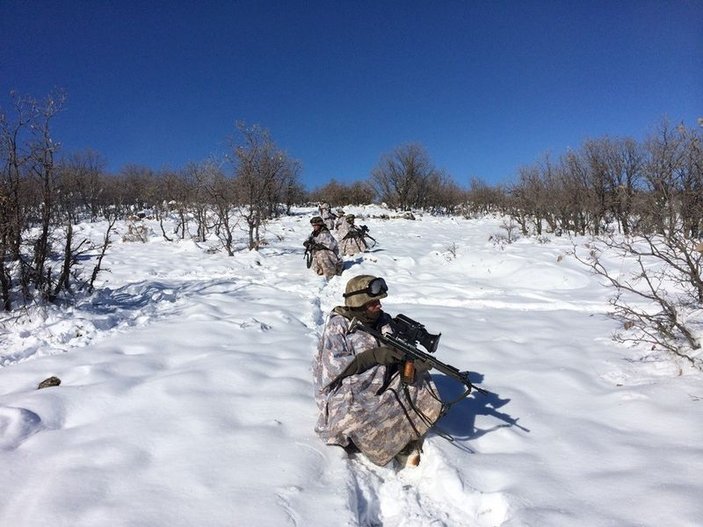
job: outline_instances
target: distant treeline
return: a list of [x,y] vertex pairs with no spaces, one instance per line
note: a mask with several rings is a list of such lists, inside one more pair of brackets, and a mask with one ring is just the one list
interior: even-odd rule
[[191,236],[191,226],[199,240],[214,232],[229,255],[233,253],[236,238],[232,230],[236,224],[248,232],[248,249],[257,249],[262,242],[260,229],[268,220],[290,211],[291,206],[327,202],[333,207],[381,202],[396,210],[419,210],[434,214],[459,214],[467,216],[498,212],[512,217],[524,234],[563,233],[598,234],[611,228],[623,233],[660,232],[680,226],[691,238],[700,236],[703,219],[703,155],[700,130],[662,123],[656,133],[641,143],[631,139],[602,138],[586,141],[580,149],[521,168],[514,183],[491,186],[477,179],[464,188],[449,175],[436,168],[424,148],[417,144],[404,145],[383,156],[367,180],[347,184],[332,180],[313,190],[306,190],[300,180],[300,163],[277,146],[265,128],[240,124],[225,159],[190,164],[181,170],[155,170],[134,165],[125,167],[118,174],[106,174],[104,159],[96,152],[61,153],[60,139],[52,136],[52,122],[64,104],[62,95],[51,95],[40,101],[25,97],[14,97],[11,109],[0,109],[0,290],[6,310],[18,294],[25,299],[39,296],[51,300],[71,289],[71,276],[80,252],[88,249],[82,241],[72,240],[73,225],[83,221],[122,218],[142,212],[160,220],[167,214],[179,219],[176,233],[163,232],[165,238]]

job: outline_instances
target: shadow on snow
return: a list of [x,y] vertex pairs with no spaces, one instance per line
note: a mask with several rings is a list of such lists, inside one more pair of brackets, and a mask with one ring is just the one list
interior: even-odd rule
[[[437,424],[436,431],[437,435],[446,435],[449,440],[460,439],[466,440],[475,439],[501,428],[516,427],[525,432],[530,432],[530,430],[518,424],[519,419],[499,410],[511,401],[507,398],[501,398],[498,394],[481,387],[483,393],[476,390],[472,391],[472,395],[463,399],[452,406],[447,413]],[[440,396],[443,401],[454,401],[466,391],[464,386],[450,377],[435,373],[432,377]],[[478,415],[490,416],[501,422],[486,429],[477,428],[475,422]],[[483,380],[483,375],[476,372],[469,372],[469,378],[471,383],[478,386]]]

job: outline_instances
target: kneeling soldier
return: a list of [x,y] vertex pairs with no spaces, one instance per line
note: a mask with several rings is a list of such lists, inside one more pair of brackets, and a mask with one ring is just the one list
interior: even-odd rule
[[313,231],[304,243],[308,269],[311,268],[319,275],[323,275],[328,279],[336,275],[341,275],[343,262],[339,254],[339,248],[337,242],[327,228],[323,220],[320,216],[315,216],[310,221]]

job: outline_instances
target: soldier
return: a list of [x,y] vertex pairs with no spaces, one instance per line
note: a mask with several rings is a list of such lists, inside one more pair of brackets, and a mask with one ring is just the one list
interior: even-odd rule
[[335,211],[336,215],[335,226],[335,231],[340,232],[340,228],[343,228],[343,225],[345,221],[345,213],[343,209],[339,208]]
[[355,216],[352,214],[345,215],[345,224],[338,232],[338,236],[341,236],[341,244],[342,254],[345,256],[351,256],[357,253],[367,251],[369,247],[365,239],[366,232],[354,224],[355,220]]
[[328,230],[333,231],[335,228],[335,223],[336,217],[331,211],[330,205],[326,202],[322,202],[318,207],[321,217]]
[[307,266],[312,268],[318,275],[323,275],[328,279],[336,275],[341,275],[342,272],[343,262],[339,254],[338,243],[326,227],[324,222],[320,216],[315,216],[310,221],[313,231],[303,244],[306,250]]
[[335,307],[328,317],[313,364],[315,398],[320,413],[315,430],[327,444],[343,446],[348,452],[360,451],[376,465],[385,465],[395,458],[401,467],[418,465],[424,436],[440,415],[442,405],[436,387],[427,371],[429,366],[416,360],[416,378],[411,384],[401,385],[398,362],[401,357],[395,349],[380,346],[375,337],[361,330],[349,330],[353,318],[382,333],[390,330],[391,317],[383,312],[380,300],[388,296],[385,279],[363,274],[349,280],[344,292],[345,305]]

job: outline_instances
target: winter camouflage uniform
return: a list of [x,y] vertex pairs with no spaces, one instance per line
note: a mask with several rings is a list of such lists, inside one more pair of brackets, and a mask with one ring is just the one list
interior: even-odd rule
[[341,238],[340,233],[340,229],[345,229],[346,223],[346,218],[345,213],[343,209],[340,208],[336,210],[335,230],[340,240]]
[[338,230],[338,236],[341,240],[341,248],[343,256],[351,256],[360,252],[364,252],[368,250],[368,244],[367,244],[362,231],[354,224],[355,216],[351,214],[345,217],[346,220]]
[[[414,383],[404,388],[401,383],[397,364],[374,366],[364,372],[348,376],[332,387],[329,386],[360,352],[380,346],[374,337],[360,330],[349,332],[350,320],[355,313],[349,307],[335,307],[328,319],[313,364],[315,398],[320,414],[315,430],[321,438],[331,445],[349,446],[350,441],[375,464],[384,465],[393,459],[408,443],[423,438],[429,428],[440,416],[441,406],[437,390],[428,373],[417,375]],[[384,312],[375,325],[382,333],[391,319]],[[423,414],[424,418],[420,417],[413,407]]]
[[330,205],[326,203],[322,203],[319,207],[320,216],[323,220],[325,225],[329,231],[333,231],[335,228],[335,224],[336,216],[331,212]]
[[[338,243],[326,227],[322,224],[318,230],[314,230],[304,243],[306,249],[312,251],[312,259],[311,268],[319,275],[323,275],[328,279],[336,275],[341,275],[343,263],[339,253]],[[322,221],[319,216],[310,220],[316,224]]]

